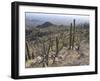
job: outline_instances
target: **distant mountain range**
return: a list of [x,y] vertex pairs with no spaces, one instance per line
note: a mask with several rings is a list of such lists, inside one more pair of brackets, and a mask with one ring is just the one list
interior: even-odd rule
[[[26,25],[28,24],[24,25],[27,27],[24,27],[28,30],[35,28],[41,28],[54,27],[71,27],[68,25],[64,26],[66,25],[57,25],[50,22],[44,22],[44,23],[40,25],[34,26],[34,24],[32,25]],[[84,25],[87,25],[84,27],[89,27],[89,23],[84,23]],[[82,27],[81,23],[77,25],[80,27]]]
[[57,25],[50,22],[44,22],[43,24],[35,26],[33,25],[27,25],[26,23],[25,27],[26,25],[26,29],[39,28],[44,28],[52,26],[56,27]]

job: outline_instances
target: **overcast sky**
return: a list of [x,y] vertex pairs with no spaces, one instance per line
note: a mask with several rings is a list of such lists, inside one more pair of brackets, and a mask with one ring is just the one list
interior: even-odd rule
[[72,15],[68,14],[54,14],[40,13],[34,13],[26,12],[25,15],[25,21],[27,25],[34,25],[35,26],[43,24],[45,22],[50,22],[54,24],[61,25],[61,24],[65,25],[69,25],[73,20],[74,19],[76,19],[76,25],[78,23],[82,23],[89,22],[89,16],[87,15],[74,15],[70,14]]

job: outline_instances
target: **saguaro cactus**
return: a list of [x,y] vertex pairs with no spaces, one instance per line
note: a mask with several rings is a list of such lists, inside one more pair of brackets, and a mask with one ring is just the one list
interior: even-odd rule
[[53,59],[53,65],[55,63],[55,59],[58,55],[60,49],[59,46],[59,41],[57,36],[55,42],[56,40],[55,44],[56,42],[56,50],[55,53],[56,51],[55,56]]
[[73,49],[74,48],[75,38],[75,30],[76,32],[75,28],[76,30],[75,23],[75,18],[73,21],[73,27],[71,22],[70,29],[70,33],[69,37],[70,35],[69,40],[69,49]]
[[72,43],[72,22],[70,25],[70,30],[69,41],[69,49],[71,49]]
[[72,46],[72,50],[74,48],[74,44],[75,38],[75,18],[73,21],[73,35]]
[[48,43],[48,45],[47,47],[44,41],[43,42],[43,52],[44,56],[43,63],[43,67],[49,66],[48,65],[48,57],[50,50],[51,46],[51,42]]
[[51,42],[49,42],[49,43],[46,54],[46,64],[48,67],[48,58],[51,46]]
[[43,67],[46,67],[46,58],[45,60],[46,56],[46,52],[45,45],[44,41],[42,42],[43,44]]
[[59,48],[58,47],[59,41],[57,36],[56,39],[56,57],[58,54]]
[[27,53],[26,54],[27,60],[30,59],[31,59],[30,52],[29,51],[28,42],[26,42],[26,47]]

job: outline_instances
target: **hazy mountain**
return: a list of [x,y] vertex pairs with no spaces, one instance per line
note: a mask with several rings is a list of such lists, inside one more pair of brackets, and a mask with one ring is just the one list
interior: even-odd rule
[[37,26],[37,28],[45,28],[51,26],[56,26],[52,23],[50,22],[46,22],[42,24]]

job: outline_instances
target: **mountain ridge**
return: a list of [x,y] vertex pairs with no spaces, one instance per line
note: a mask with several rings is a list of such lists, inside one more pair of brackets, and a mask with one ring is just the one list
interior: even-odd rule
[[55,26],[53,23],[49,22],[45,22],[42,24],[35,27],[40,28],[45,28],[51,26]]

